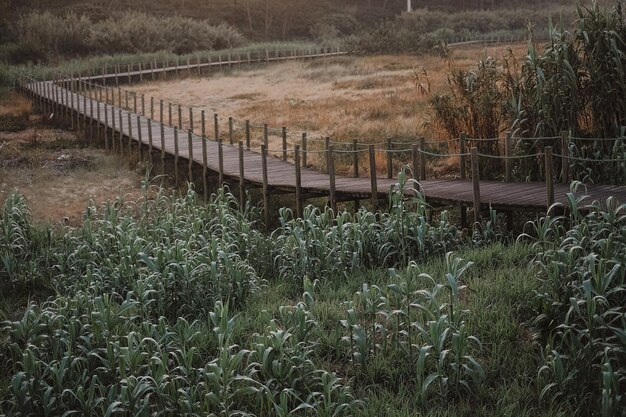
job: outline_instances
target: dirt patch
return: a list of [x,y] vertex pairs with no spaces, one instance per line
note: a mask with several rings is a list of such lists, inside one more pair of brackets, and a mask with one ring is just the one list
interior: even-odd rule
[[141,173],[130,169],[127,162],[114,155],[106,154],[104,150],[88,147],[84,141],[73,133],[36,124],[32,127],[18,132],[0,132],[0,205],[12,192],[19,192],[27,198],[35,222],[62,225],[80,225],[85,209],[91,204],[99,204],[122,197],[128,200],[134,200],[140,197]]

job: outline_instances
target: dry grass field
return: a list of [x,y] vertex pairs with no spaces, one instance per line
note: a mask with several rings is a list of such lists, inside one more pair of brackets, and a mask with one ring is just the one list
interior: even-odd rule
[[[285,126],[292,132],[292,140],[298,137],[300,131],[307,131],[310,137],[329,136],[336,140],[358,139],[362,141],[375,142],[391,137],[400,140],[410,140],[420,135],[432,138],[443,136],[441,132],[433,131],[429,123],[428,94],[424,94],[418,83],[433,94],[446,92],[447,76],[450,68],[466,68],[478,60],[489,56],[501,58],[507,51],[507,45],[473,45],[453,48],[449,60],[443,60],[436,53],[428,56],[392,55],[365,57],[346,57],[308,62],[291,62],[251,69],[238,69],[228,73],[217,73],[210,77],[178,79],[146,83],[138,86],[133,86],[133,90],[155,99],[205,111],[209,119],[213,113],[218,113],[221,121],[233,116],[238,127],[247,119],[254,125],[259,126],[265,123],[274,128]],[[515,56],[522,57],[527,45],[520,44],[512,47]],[[183,118],[187,119],[187,113],[183,110]]]
[[0,206],[11,193],[18,191],[26,197],[31,208],[34,220],[38,223],[61,225],[81,225],[85,209],[92,201],[98,204],[121,197],[130,200],[135,200],[140,194],[141,173],[128,168],[129,162],[121,160],[116,155],[108,155],[101,149],[87,146],[86,142],[74,132],[54,128],[39,116],[33,115],[31,102],[16,94],[8,97],[0,105],[0,198]]

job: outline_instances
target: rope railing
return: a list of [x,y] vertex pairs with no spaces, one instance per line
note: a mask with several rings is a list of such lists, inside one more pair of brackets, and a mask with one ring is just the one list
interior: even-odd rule
[[[566,134],[559,136],[539,138],[521,138],[508,135],[504,138],[469,138],[463,135],[459,138],[437,141],[427,141],[423,138],[413,142],[392,140],[371,143],[343,141],[323,136],[307,138],[307,132],[254,124],[213,114],[213,132],[207,135],[204,129],[210,132],[211,117],[207,122],[205,110],[201,111],[201,122],[194,123],[194,115],[198,109],[177,104],[175,113],[171,103],[167,103],[169,116],[167,125],[165,124],[163,107],[165,102],[159,100],[160,112],[159,124],[150,123],[156,119],[154,110],[147,116],[142,104],[141,116],[129,106],[124,107],[119,97],[120,87],[116,89],[86,80],[79,81],[85,87],[117,92],[120,107],[116,107],[114,95],[111,106],[102,94],[89,92],[89,102],[79,87],[69,96],[67,86],[76,80],[64,79],[60,86],[58,80],[40,82],[23,74],[20,79],[33,97],[45,108],[62,119],[64,111],[81,116],[83,130],[88,118],[90,129],[95,120],[98,131],[104,130],[105,147],[115,149],[115,132],[119,132],[119,150],[123,150],[122,136],[128,136],[127,150],[131,153],[131,141],[136,140],[140,152],[146,141],[142,139],[147,121],[150,149],[152,149],[154,135],[158,141],[159,134],[155,129],[163,131],[166,126],[173,128],[176,142],[176,161],[180,155],[178,143],[186,138],[189,142],[188,155],[182,157],[189,159],[189,178],[193,177],[193,141],[201,141],[204,153],[209,138],[218,140],[220,179],[224,177],[223,156],[223,147],[229,143],[241,151],[259,151],[264,161],[270,153],[286,161],[288,156],[300,167],[308,167],[306,155],[327,156],[318,160],[318,164],[326,161],[325,169],[334,185],[335,160],[334,156],[353,155],[354,176],[359,177],[360,154],[369,153],[370,173],[377,172],[376,156],[382,153],[387,161],[387,178],[393,178],[393,155],[410,155],[412,169],[417,180],[426,180],[426,157],[437,158],[459,158],[461,166],[461,178],[465,178],[465,158],[471,158],[472,181],[478,177],[478,157],[505,161],[505,181],[512,181],[511,162],[532,159],[543,160],[546,185],[548,194],[547,201],[554,200],[553,179],[558,176],[553,173],[553,160],[576,161],[594,163],[626,163],[626,158],[587,158],[566,154],[552,153],[552,146],[542,146],[543,151],[530,154],[511,154],[512,142],[562,139],[561,146],[579,138]],[[496,141],[504,141],[504,155],[484,153],[474,146],[467,153],[465,146]],[[262,129],[264,142],[260,147],[251,145],[251,129]],[[427,146],[450,146],[457,143],[461,152],[432,152]],[[270,148],[266,138],[270,135],[283,137],[283,146]],[[568,180],[569,164],[561,162],[561,177],[563,182]],[[378,196],[375,180],[377,174],[371,177],[372,185],[372,196]],[[183,108],[189,110],[189,119],[182,120]],[[625,138],[596,138],[596,140],[622,140]],[[307,141],[315,143],[316,147],[307,149]],[[204,135],[196,133],[201,123]],[[111,131],[111,140],[107,142],[107,131]],[[228,129],[219,129],[224,123],[228,123]],[[104,117],[100,114],[104,103]],[[105,122],[110,115],[111,123]],[[202,167],[206,171],[206,160]],[[323,149],[316,148],[323,143]],[[594,138],[581,138],[588,141]],[[122,108],[128,109],[122,114]]]

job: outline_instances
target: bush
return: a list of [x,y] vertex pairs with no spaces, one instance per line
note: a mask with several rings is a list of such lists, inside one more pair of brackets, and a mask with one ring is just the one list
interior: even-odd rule
[[104,20],[94,21],[83,15],[69,14],[58,16],[48,12],[32,12],[21,17],[16,25],[16,35],[22,42],[5,53],[6,61],[17,64],[45,58],[45,51],[50,51],[62,56],[81,56],[93,54],[138,53],[168,51],[180,54],[201,50],[210,50],[237,47],[245,43],[244,37],[233,27],[226,24],[212,25],[207,22],[178,16],[158,17],[138,12],[114,13]]
[[26,40],[19,43],[8,43],[0,46],[0,62],[4,62],[16,65],[22,65],[30,63],[36,64],[42,62],[46,62],[48,59],[48,54],[45,47],[41,44],[30,40]]

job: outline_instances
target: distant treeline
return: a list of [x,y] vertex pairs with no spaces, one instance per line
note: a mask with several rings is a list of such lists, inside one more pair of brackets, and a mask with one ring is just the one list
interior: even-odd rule
[[476,38],[486,34],[498,36],[520,35],[526,32],[529,23],[541,30],[547,28],[549,19],[571,21],[574,8],[571,0],[516,0],[510,1],[498,0],[450,0],[446,1],[412,0],[413,13],[406,13],[407,0],[131,0],[0,0],[0,62],[15,64],[30,62],[43,62],[53,59],[102,54],[145,53],[160,51],[183,53],[240,46],[246,42],[300,40],[313,40],[319,42],[345,42],[347,48],[365,53],[388,52],[416,52],[430,50],[442,41],[462,37]]
[[[0,0],[0,15],[10,21],[27,11],[37,10],[50,10],[57,14],[63,14],[69,11],[79,14],[85,14],[96,20],[107,18],[113,11],[120,10],[142,11],[157,16],[169,16],[173,14],[207,21],[214,25],[227,23],[237,28],[251,41],[283,40],[311,37],[332,26],[334,30],[343,33],[350,33],[358,26],[369,26],[386,19],[392,19],[407,9],[407,0],[208,0]],[[480,10],[504,8],[509,9],[528,6],[556,4],[563,5],[571,5],[575,0],[412,0],[412,9],[427,8],[433,10],[455,11],[462,10]]]

